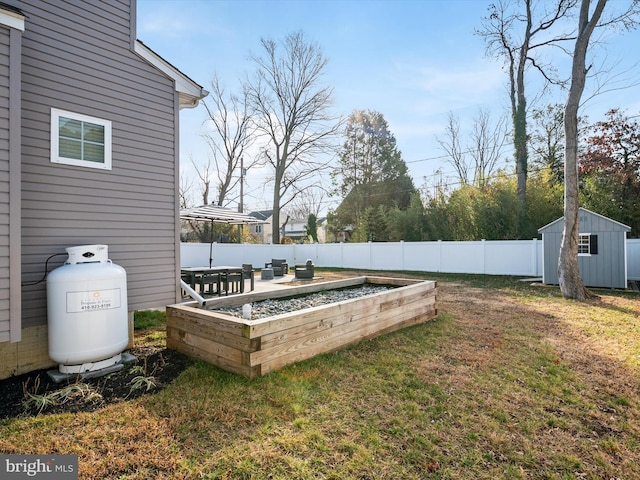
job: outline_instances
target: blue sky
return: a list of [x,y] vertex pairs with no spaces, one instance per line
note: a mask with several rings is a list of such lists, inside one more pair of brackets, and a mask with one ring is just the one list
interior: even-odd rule
[[[446,174],[454,169],[442,160],[443,153],[435,138],[442,137],[449,112],[459,116],[463,132],[471,128],[472,120],[480,108],[488,110],[494,120],[508,112],[507,78],[499,62],[486,57],[483,39],[474,34],[491,1],[481,0],[299,0],[295,1],[257,0],[137,0],[137,38],[207,89],[214,74],[218,74],[227,89],[233,90],[239,79],[254,68],[248,58],[251,53],[260,54],[261,37],[279,40],[289,33],[302,30],[309,39],[318,43],[329,61],[324,82],[334,88],[336,113],[346,116],[355,109],[369,109],[381,112],[388,122],[417,187],[433,182],[435,169],[441,168]],[[630,70],[639,59],[640,31],[623,34],[608,34],[605,48],[598,50],[598,58],[612,65],[627,78],[640,79],[640,67]],[[192,176],[191,157],[197,162],[206,156],[208,148],[202,137],[206,113],[203,107],[181,111],[181,158],[185,176]],[[640,114],[640,86],[599,96],[584,106],[591,121],[599,120],[607,109],[617,107],[626,108],[630,115]],[[261,186],[267,172],[255,169],[248,173],[246,206],[255,210],[269,207],[270,192]],[[539,102],[540,107],[555,102],[564,102],[564,93],[553,92]],[[558,62],[558,69],[568,68],[568,61]],[[506,148],[505,157],[510,155],[512,149]],[[630,53],[626,44],[634,47]]]

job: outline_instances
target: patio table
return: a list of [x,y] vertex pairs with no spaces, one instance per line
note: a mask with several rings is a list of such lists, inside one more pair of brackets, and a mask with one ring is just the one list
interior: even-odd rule
[[[244,293],[244,285],[245,275],[242,267],[230,266],[214,266],[210,267],[185,267],[181,268],[181,274],[193,290],[198,281],[203,275],[212,273],[224,275],[235,274],[240,275],[240,293]],[[228,294],[228,284],[225,284],[225,294]],[[218,295],[222,294],[221,290],[218,290]]]

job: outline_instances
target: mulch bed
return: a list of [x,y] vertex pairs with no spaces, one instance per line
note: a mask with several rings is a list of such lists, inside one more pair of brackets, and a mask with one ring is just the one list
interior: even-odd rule
[[[145,394],[157,393],[169,384],[193,363],[192,359],[178,352],[155,346],[143,346],[127,350],[138,359],[134,363],[126,365],[124,369],[100,378],[79,380],[72,378],[66,382],[54,383],[47,373],[48,369],[31,372],[0,381],[0,419],[35,416],[43,414],[89,412],[117,403],[137,398]],[[36,404],[26,405],[30,394],[40,396],[56,392],[78,383],[91,386],[91,392],[67,396],[55,404],[48,404],[43,408]],[[311,280],[295,281],[285,284],[294,286],[361,275],[357,272],[323,272],[321,276]],[[146,391],[146,384],[132,389],[132,380],[142,375],[153,377],[154,386]],[[141,373],[135,366],[143,367],[145,373]]]
[[[144,347],[130,349],[129,352],[136,357],[136,361],[126,365],[124,369],[104,377],[80,380],[74,378],[58,383],[53,382],[47,373],[50,369],[31,372],[0,381],[0,419],[31,416],[42,414],[70,412],[70,413],[94,411],[108,405],[133,399],[145,394],[156,393],[169,384],[194,362],[190,358],[180,353],[166,349]],[[28,393],[38,396],[60,391],[74,384],[89,385],[90,390],[60,398],[56,404],[48,404],[41,408],[36,404],[24,405],[29,397]],[[153,381],[153,387],[148,383],[140,383],[136,389],[132,380],[141,376]]]

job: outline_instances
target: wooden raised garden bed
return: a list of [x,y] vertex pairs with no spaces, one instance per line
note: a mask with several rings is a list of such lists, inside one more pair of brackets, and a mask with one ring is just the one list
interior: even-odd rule
[[[327,352],[335,351],[364,340],[432,319],[437,315],[436,296],[436,282],[382,277],[357,277],[346,279],[312,284],[273,291],[229,296],[208,301],[206,310],[182,304],[167,307],[167,347],[218,366],[223,369],[253,378],[290,364]],[[381,293],[310,308],[256,320],[245,320],[214,310],[218,307],[256,302],[270,298],[286,298],[326,290],[356,286],[366,284],[392,285],[397,287]]]

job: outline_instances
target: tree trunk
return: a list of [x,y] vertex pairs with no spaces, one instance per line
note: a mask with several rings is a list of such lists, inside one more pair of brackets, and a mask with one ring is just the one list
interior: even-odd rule
[[591,34],[599,19],[607,0],[599,0],[592,17],[589,21],[589,8],[590,0],[582,0],[579,17],[578,36],[576,40],[573,58],[571,84],[564,115],[565,145],[565,183],[564,206],[564,226],[560,250],[558,266],[558,275],[561,292],[564,298],[573,299],[583,301],[594,296],[585,287],[581,278],[578,265],[579,212],[578,197],[578,110],[581,97],[584,89],[587,71],[586,66],[586,54]]
[[525,0],[526,18],[526,26],[523,41],[519,50],[515,82],[515,102],[512,101],[515,158],[517,178],[517,193],[519,204],[519,236],[523,238],[527,225],[527,207],[526,188],[528,172],[528,147],[529,139],[527,133],[527,103],[525,93],[525,72],[529,55],[533,25],[531,0]]
[[272,220],[272,244],[279,244],[281,240],[280,235],[280,198],[279,191],[274,189],[273,201]]
[[514,131],[514,140],[517,182],[517,195],[520,209],[519,214],[519,233],[522,238],[526,229],[526,218],[527,206],[526,189],[528,165],[528,154],[527,150],[528,138],[526,124],[526,101],[524,97],[518,101],[517,108],[513,119]]
[[288,149],[289,141],[287,136],[284,142],[284,146],[281,150],[279,145],[276,145],[275,155],[276,159],[274,163],[275,168],[273,198],[272,234],[272,244],[280,244],[282,240],[282,234],[280,222],[280,217],[282,205],[281,203],[283,198],[283,182],[284,182],[286,166],[288,161]]

